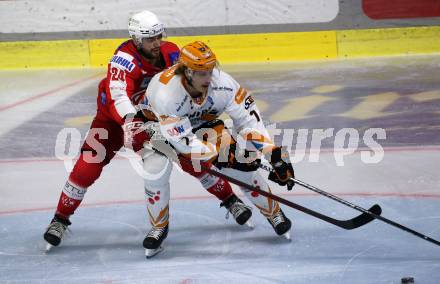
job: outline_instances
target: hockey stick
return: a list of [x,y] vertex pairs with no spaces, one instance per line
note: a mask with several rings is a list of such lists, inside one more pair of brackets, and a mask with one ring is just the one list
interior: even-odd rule
[[[369,211],[351,219],[345,220],[338,220],[322,214],[285,199],[271,193],[267,192],[241,181],[224,174],[220,173],[219,171],[213,170],[201,162],[200,164],[202,169],[213,175],[224,179],[239,186],[243,187],[247,189],[258,193],[264,196],[277,201],[285,205],[298,210],[302,212],[313,216],[317,218],[337,226],[344,229],[349,230],[357,228],[366,224],[374,220],[374,217],[368,213],[372,213],[375,217],[381,214],[381,209],[379,205],[375,205],[370,208]],[[188,164],[192,165],[192,161],[185,157],[181,157],[180,160]]]
[[[440,246],[440,242],[436,240],[418,232],[393,221],[384,217],[380,216],[381,212],[381,208],[377,204],[367,210],[361,207],[356,205],[336,196],[304,182],[295,178],[291,178],[292,181],[304,187],[317,193],[325,196],[329,198],[352,208],[363,213],[354,219],[365,216],[359,219],[370,220],[366,222],[368,222],[374,219],[377,219],[405,231],[410,233],[425,240]],[[264,164],[260,164],[260,168],[270,172],[272,171],[272,168]]]

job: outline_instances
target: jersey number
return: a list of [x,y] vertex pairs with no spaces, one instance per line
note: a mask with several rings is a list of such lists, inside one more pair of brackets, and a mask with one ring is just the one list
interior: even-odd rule
[[255,110],[251,110],[253,111],[250,111],[250,115],[254,115],[259,123],[261,120],[258,114]]
[[125,81],[125,71],[122,70],[115,67],[114,66],[111,70],[112,77],[111,78],[112,81]]

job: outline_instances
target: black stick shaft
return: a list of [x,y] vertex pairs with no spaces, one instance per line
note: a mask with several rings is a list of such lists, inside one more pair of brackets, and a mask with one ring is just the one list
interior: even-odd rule
[[[239,186],[241,186],[247,189],[258,193],[266,197],[270,198],[279,202],[285,205],[298,210],[302,212],[310,215],[327,222],[342,228],[347,229],[344,225],[344,221],[337,220],[300,205],[290,201],[268,192],[262,190],[246,183],[212,169],[201,162],[200,164],[203,169],[209,173],[215,176],[222,178],[231,182]],[[182,156],[179,160],[192,165],[192,161]]]
[[[384,217],[373,213],[359,206],[349,202],[343,199],[332,194],[322,190],[316,187],[294,178],[291,178],[291,180],[300,185],[319,194],[323,195],[331,199],[350,207],[363,213],[369,214],[371,216],[388,224],[405,231],[425,240],[440,246],[440,242],[436,240],[414,230],[400,224]],[[261,164],[259,167],[267,171],[273,171],[269,166]]]
[[425,235],[421,233],[409,228],[391,220],[381,216],[379,216],[370,212],[370,215],[377,219],[382,221],[388,224],[405,231],[414,235],[425,240],[437,245],[440,246],[440,242],[439,241]]

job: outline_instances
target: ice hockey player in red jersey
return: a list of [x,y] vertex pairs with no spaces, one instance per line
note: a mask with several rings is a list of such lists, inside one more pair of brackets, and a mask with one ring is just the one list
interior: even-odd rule
[[[143,11],[132,16],[129,21],[128,28],[131,39],[124,42],[116,50],[108,65],[107,77],[100,82],[98,91],[97,104],[97,113],[93,120],[87,137],[81,149],[81,153],[61,193],[55,215],[44,234],[44,238],[48,243],[48,248],[59,245],[67,228],[71,223],[69,218],[79,206],[87,190],[99,177],[103,169],[112,159],[118,150],[123,146],[131,148],[136,152],[142,151],[144,142],[150,138],[147,131],[139,131],[144,122],[155,118],[149,116],[148,109],[138,113],[138,105],[142,98],[151,78],[156,74],[171,66],[177,61],[179,54],[179,48],[173,43],[162,40],[164,33],[164,26],[153,12]],[[251,215],[250,210],[245,207],[233,193],[229,184],[225,182],[220,190],[215,191],[211,188],[205,188],[222,200],[234,199],[232,204],[241,208],[241,217],[247,220]],[[154,159],[144,156],[144,164],[155,163]],[[151,190],[151,185],[146,181],[146,196]],[[234,215],[237,222],[239,215]]]

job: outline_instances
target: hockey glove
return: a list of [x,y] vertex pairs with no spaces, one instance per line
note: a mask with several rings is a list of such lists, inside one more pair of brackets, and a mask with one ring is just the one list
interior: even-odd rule
[[[232,143],[226,148],[220,148],[219,153],[213,163],[216,167],[220,169],[224,167],[228,168],[232,168],[241,171],[247,172],[256,171],[259,167],[261,160],[259,159],[254,159],[247,163],[241,162],[237,160],[236,153],[236,143]],[[244,153],[244,158],[248,158],[247,153]]]
[[283,186],[287,185],[287,189],[290,190],[294,187],[294,182],[289,178],[294,178],[294,171],[291,163],[290,162],[290,158],[288,153],[285,148],[279,147],[275,147],[271,153],[267,153],[266,156],[267,160],[269,160],[274,170],[270,172],[268,179],[277,183]]
[[143,148],[143,144],[151,139],[153,133],[148,131],[148,122],[144,124],[143,118],[135,116],[136,117],[132,117],[126,118],[122,128],[124,132],[124,146],[132,149],[136,152]]

